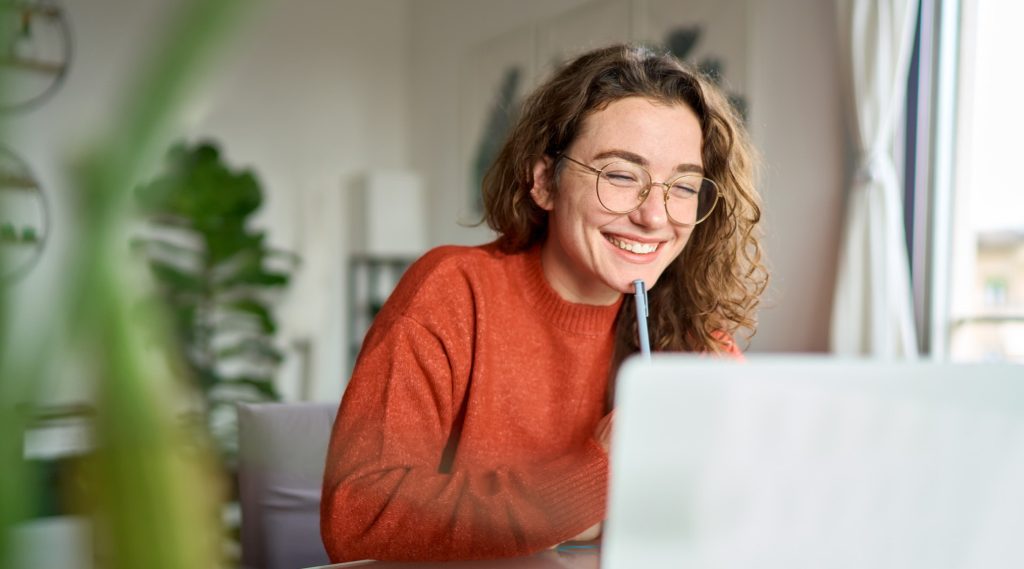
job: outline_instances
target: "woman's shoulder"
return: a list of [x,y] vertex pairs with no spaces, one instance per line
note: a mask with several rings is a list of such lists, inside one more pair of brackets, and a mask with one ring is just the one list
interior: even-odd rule
[[416,305],[443,306],[453,309],[470,302],[485,289],[501,281],[506,272],[510,254],[503,253],[494,243],[476,246],[445,245],[431,249],[409,266],[389,299],[390,306],[403,312]]
[[463,278],[472,274],[500,270],[508,256],[497,248],[494,243],[474,246],[446,245],[436,247],[430,250],[410,265],[403,277],[403,281],[407,280],[417,284]]
[[485,263],[499,262],[501,258],[507,256],[500,251],[494,243],[490,243],[482,245],[471,246],[457,245],[443,245],[430,249],[425,253],[410,266],[409,271],[425,272],[429,273],[441,271],[459,270]]

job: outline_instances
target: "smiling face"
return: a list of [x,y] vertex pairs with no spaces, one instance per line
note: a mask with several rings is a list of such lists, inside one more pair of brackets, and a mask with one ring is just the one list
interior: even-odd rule
[[[611,213],[602,206],[595,191],[596,175],[580,166],[567,161],[558,177],[557,188],[549,188],[549,169],[555,167],[555,159],[544,159],[535,164],[532,197],[549,214],[548,233],[540,254],[544,273],[552,287],[566,300],[580,303],[606,305],[615,302],[622,293],[633,293],[633,280],[642,279],[650,290],[667,267],[683,251],[693,226],[674,225],[667,217],[661,187],[655,186],[642,206],[629,214]],[[630,97],[613,102],[585,118],[578,135],[565,154],[598,170],[611,162],[629,161],[644,167],[656,182],[672,180],[684,172],[701,171],[702,138],[698,117],[684,104],[668,105],[640,97]]]

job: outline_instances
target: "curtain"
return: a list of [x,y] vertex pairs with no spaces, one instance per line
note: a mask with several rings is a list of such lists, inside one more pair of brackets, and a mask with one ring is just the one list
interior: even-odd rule
[[914,358],[917,354],[917,343],[914,325],[908,256],[905,243],[900,182],[895,169],[892,144],[895,129],[904,105],[906,82],[919,0],[835,0],[842,73],[850,107],[851,129],[856,146],[856,172],[849,191],[840,253],[831,324],[831,347],[834,354],[890,358]]

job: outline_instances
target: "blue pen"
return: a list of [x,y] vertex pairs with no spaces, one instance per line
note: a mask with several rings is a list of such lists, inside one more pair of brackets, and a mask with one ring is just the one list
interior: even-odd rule
[[645,284],[643,280],[638,279],[633,281],[634,289],[634,297],[636,308],[636,315],[640,349],[647,361],[651,361],[651,353],[647,321],[649,310],[647,295]]

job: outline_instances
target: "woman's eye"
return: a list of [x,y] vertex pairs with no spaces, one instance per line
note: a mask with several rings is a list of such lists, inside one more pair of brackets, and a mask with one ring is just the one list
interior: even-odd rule
[[633,183],[638,180],[637,176],[633,173],[621,171],[614,171],[606,173],[606,177],[612,182],[627,183]]
[[695,195],[699,192],[699,188],[695,186],[695,184],[684,182],[677,182],[672,187],[672,193],[684,197],[689,197]]

